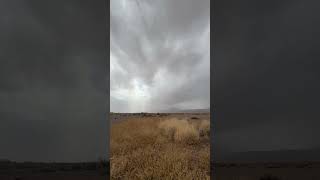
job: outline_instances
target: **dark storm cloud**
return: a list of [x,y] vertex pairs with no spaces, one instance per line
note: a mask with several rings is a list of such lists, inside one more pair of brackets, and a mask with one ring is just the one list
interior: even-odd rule
[[319,93],[319,82],[320,78],[319,69],[319,45],[320,39],[319,12],[316,8],[320,4],[316,1],[248,1],[216,1],[215,6],[214,41],[214,68],[215,74],[214,85],[215,89],[214,102],[217,108],[217,115],[215,125],[216,147],[233,151],[297,149],[320,147],[319,143],[312,140],[315,136],[320,134],[316,130],[320,125],[319,120],[319,114],[317,109],[320,98]]
[[0,59],[1,63],[0,70],[0,105],[1,131],[0,135],[1,149],[0,158],[22,161],[82,161],[95,160],[99,157],[106,155],[107,145],[106,129],[107,124],[105,115],[106,109],[106,81],[107,71],[105,42],[107,34],[106,29],[105,5],[103,1],[98,2],[80,1],[16,1],[0,1]]
[[171,108],[209,108],[209,103],[210,91],[209,70],[210,46],[209,42],[210,36],[210,1],[206,0],[196,1],[187,0],[163,1],[145,1],[111,0],[111,6],[110,23],[111,27],[110,32],[111,84],[111,102],[118,104],[127,100],[127,105],[119,106],[111,103],[111,111],[125,112],[144,111],[158,111]]

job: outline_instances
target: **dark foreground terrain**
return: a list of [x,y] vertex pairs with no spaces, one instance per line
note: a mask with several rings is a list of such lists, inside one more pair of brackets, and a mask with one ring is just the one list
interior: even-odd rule
[[264,151],[231,152],[224,151],[216,149],[216,156],[215,164],[211,166],[213,168],[214,176],[219,180],[231,180],[235,179],[240,180],[244,179],[247,180],[313,180],[320,180],[320,148],[314,148],[312,149],[282,150]]
[[216,163],[211,166],[213,174],[214,179],[221,180],[320,180],[320,162],[291,162],[287,163]]
[[0,161],[0,180],[44,180],[54,180],[58,179],[65,180],[105,180],[109,175],[109,163],[105,161],[101,162],[96,162],[74,163],[42,163],[26,162],[22,162]]

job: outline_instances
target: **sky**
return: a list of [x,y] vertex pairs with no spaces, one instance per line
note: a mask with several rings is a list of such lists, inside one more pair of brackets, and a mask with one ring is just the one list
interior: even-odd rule
[[[88,1],[76,0],[44,2],[40,1],[2,0],[0,4],[0,133],[0,159],[8,159],[20,161],[80,161],[95,160],[107,153],[108,143],[106,112],[110,101],[111,112],[124,112],[159,111],[173,108],[188,109],[210,107],[210,79],[214,81],[214,103],[216,110],[216,116],[212,124],[214,128],[213,149],[222,152],[269,151],[293,149],[305,149],[320,148],[320,143],[314,139],[320,135],[319,129],[320,125],[318,109],[320,82],[319,60],[320,34],[318,1],[279,0],[257,1],[215,0],[214,7],[211,11],[214,15],[213,32],[213,60],[210,62],[210,0],[188,0],[136,1],[110,0],[110,82],[108,82],[108,59],[106,49],[106,21],[104,1]],[[110,99],[106,92],[110,83]],[[210,77],[210,64],[214,74]]]
[[83,0],[49,1],[1,0],[0,5],[0,118],[0,159],[7,159],[17,161],[60,161],[64,162],[85,161],[94,161],[101,157],[105,157],[107,152],[107,125],[106,114],[108,102],[107,87],[107,60],[106,41],[108,34],[106,28],[106,14],[104,1],[87,1]]
[[319,21],[320,13],[316,7],[320,7],[318,1],[299,1],[295,0],[289,1],[281,0],[261,1],[247,0],[243,1],[229,0],[217,0],[213,11],[214,17],[214,53],[213,57],[214,77],[214,102],[216,109],[216,117],[213,124],[215,133],[213,143],[215,150],[222,152],[233,151],[237,152],[244,151],[269,151],[294,149],[298,150],[320,148],[320,142],[314,139],[320,135],[320,116],[318,107],[320,98],[320,73],[319,69],[320,63],[319,47],[320,43],[320,28]]
[[112,112],[155,112],[164,111],[172,109],[198,109],[210,107],[210,0],[163,0],[159,1],[141,0],[137,1],[133,0],[110,0],[110,108]]

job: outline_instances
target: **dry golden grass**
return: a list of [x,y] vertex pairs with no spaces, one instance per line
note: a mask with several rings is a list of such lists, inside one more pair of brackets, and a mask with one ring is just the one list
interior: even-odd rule
[[192,121],[172,119],[161,119],[157,117],[140,118],[136,117],[117,123],[112,124],[111,129],[111,179],[131,179],[129,180],[139,179],[210,179],[209,174],[210,169],[209,156],[210,152],[209,143],[209,135],[210,125],[209,120],[196,120]]
[[172,141],[177,142],[194,143],[199,142],[199,132],[196,128],[196,126],[186,120],[168,119],[169,120],[165,120],[159,123],[158,127],[160,128],[162,134]]

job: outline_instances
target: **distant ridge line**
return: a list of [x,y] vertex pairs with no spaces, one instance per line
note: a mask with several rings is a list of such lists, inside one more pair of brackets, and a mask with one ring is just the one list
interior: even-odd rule
[[205,108],[207,109],[171,109],[160,111],[162,113],[210,113],[210,108]]

